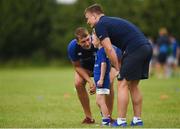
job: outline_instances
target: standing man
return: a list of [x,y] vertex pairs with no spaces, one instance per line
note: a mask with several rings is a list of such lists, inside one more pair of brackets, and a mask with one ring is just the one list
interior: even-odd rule
[[[75,85],[78,96],[79,99],[83,108],[85,116],[86,116],[82,123],[87,124],[91,124],[95,123],[95,121],[92,117],[92,112],[91,114],[89,99],[88,94],[85,87],[87,81],[88,85],[89,83],[90,94],[94,94],[96,90],[95,85],[92,79],[91,78],[93,75],[93,71],[95,60],[95,56],[97,49],[95,48],[94,47],[92,43],[92,38],[91,36],[85,28],[80,27],[76,29],[75,34],[76,39],[72,40],[69,44],[68,47],[68,55],[75,69]],[[108,95],[107,104],[110,114],[111,115],[112,114],[114,97],[113,85],[113,81],[115,77],[116,70],[113,68],[111,68],[110,77],[110,81],[111,85],[110,90],[110,95]]]
[[[138,85],[141,79],[148,79],[149,64],[152,54],[152,48],[150,44],[141,31],[134,25],[125,19],[105,16],[103,11],[100,5],[95,4],[85,9],[85,15],[87,22],[90,26],[95,28],[95,32],[106,52],[112,64],[120,72],[118,78],[118,117],[116,121],[111,125],[115,127],[118,126],[124,127],[127,126],[126,117],[127,109],[129,101],[129,97],[128,92],[130,91],[133,106],[134,116],[131,123],[131,126],[142,126],[143,122],[141,118],[142,106],[142,96],[140,91]],[[118,61],[116,57],[115,51],[113,49],[112,44],[116,46],[122,50],[123,54],[121,68],[118,67]]]

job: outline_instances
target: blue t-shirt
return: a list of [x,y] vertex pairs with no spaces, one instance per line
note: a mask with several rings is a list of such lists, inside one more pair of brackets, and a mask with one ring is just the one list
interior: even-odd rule
[[174,40],[171,44],[172,49],[171,47],[172,50],[172,54],[175,59],[176,57],[177,49],[179,48],[179,44],[178,44],[177,40]]
[[101,48],[97,51],[97,53],[95,58],[94,71],[94,78],[97,80],[99,80],[101,72],[101,63],[104,62],[106,63],[106,68],[105,77],[108,76],[109,76],[110,69],[111,65],[110,66],[110,61],[107,57],[104,49],[103,47]]
[[93,69],[95,61],[95,57],[97,49],[95,48],[94,48],[93,44],[91,44],[91,48],[89,49],[84,49],[79,45],[77,44],[77,40],[75,39],[71,41],[68,46],[68,56],[71,61],[80,61],[82,67],[91,71],[93,71]]
[[117,47],[113,45],[112,45],[116,53],[118,60],[121,60],[122,56],[122,51]]
[[147,39],[144,35],[135,25],[124,19],[120,18],[104,16],[102,16],[99,21],[95,26],[95,31],[98,38],[102,41],[104,38],[109,37],[113,45],[114,45],[121,49],[123,52],[126,51],[126,53],[134,51],[136,48],[142,45],[146,44],[150,44]]
[[170,44],[168,37],[169,36],[164,35],[162,36],[160,36],[157,40],[157,44],[159,47],[159,53],[163,53],[168,54],[168,51]]

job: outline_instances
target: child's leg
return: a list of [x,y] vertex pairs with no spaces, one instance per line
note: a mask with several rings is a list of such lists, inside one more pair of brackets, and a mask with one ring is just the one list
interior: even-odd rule
[[104,125],[109,126],[111,121],[108,109],[106,104],[106,100],[105,97],[107,97],[103,94],[97,94],[96,98],[96,102],[100,109],[102,113],[102,125]]
[[105,95],[103,94],[97,94],[96,97],[96,102],[100,109],[103,115],[103,117],[109,118],[107,117],[109,117],[109,113],[106,103]]

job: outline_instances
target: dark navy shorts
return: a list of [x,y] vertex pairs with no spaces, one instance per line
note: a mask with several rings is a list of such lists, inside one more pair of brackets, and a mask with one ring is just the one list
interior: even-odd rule
[[148,44],[146,44],[144,45],[137,48],[137,49],[130,53],[124,53],[123,55],[122,62],[120,70],[120,74],[118,76],[118,80],[121,80],[126,79],[127,81],[136,80],[146,79],[148,78],[149,70],[149,65],[152,55],[152,46]]
[[167,53],[159,53],[158,58],[158,62],[161,64],[165,64],[168,56]]

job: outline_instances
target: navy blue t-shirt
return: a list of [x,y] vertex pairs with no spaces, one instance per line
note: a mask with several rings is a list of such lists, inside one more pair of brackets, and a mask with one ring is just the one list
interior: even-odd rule
[[80,61],[82,67],[89,70],[93,72],[93,69],[95,61],[95,57],[97,49],[95,48],[94,48],[93,44],[91,44],[91,48],[89,49],[84,49],[79,45],[77,44],[77,40],[75,39],[71,41],[68,46],[68,56],[71,61]]
[[99,21],[95,26],[95,31],[98,38],[102,41],[104,38],[109,37],[112,43],[112,44],[116,46],[122,50],[122,52],[126,51],[128,53],[133,51],[138,47],[145,44],[149,44],[149,43],[147,39],[144,35],[135,25],[124,19],[120,18],[104,16],[102,16]]
[[159,53],[163,53],[168,54],[168,50],[170,45],[170,40],[169,42],[168,36],[164,35],[162,36],[160,36],[157,40],[157,44],[159,48]]

